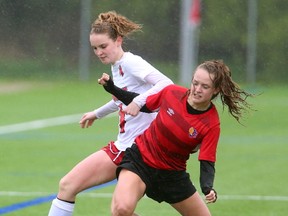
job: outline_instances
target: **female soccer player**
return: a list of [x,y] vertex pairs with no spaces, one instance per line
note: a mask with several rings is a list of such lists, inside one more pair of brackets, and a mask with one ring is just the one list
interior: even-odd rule
[[[113,216],[131,216],[138,202],[144,194],[158,202],[166,201],[182,215],[189,216],[207,216],[211,215],[209,210],[192,183],[186,169],[186,163],[190,155],[199,151],[198,158],[200,162],[200,185],[207,203],[216,202],[217,194],[213,187],[215,170],[216,152],[220,131],[220,124],[217,110],[212,100],[219,95],[223,106],[226,105],[230,114],[238,121],[242,115],[243,111],[251,107],[245,100],[251,95],[243,90],[232,80],[229,68],[220,60],[213,60],[202,63],[197,67],[193,77],[190,89],[175,85],[170,85],[154,95],[147,97],[145,106],[141,107],[141,111],[150,111],[159,110],[157,117],[145,132],[137,137],[131,148],[126,149],[125,155],[117,170],[118,182],[114,192],[111,209]],[[99,83],[104,85],[106,89],[120,100],[127,103],[135,96],[114,86],[105,73],[99,80]]]
[[96,119],[99,119],[115,111],[119,111],[119,130],[116,142],[111,142],[100,150],[90,155],[79,163],[66,175],[61,180],[59,184],[59,191],[56,199],[53,200],[50,210],[49,216],[68,216],[72,215],[77,194],[88,188],[108,182],[116,178],[116,168],[122,159],[125,149],[131,146],[136,136],[142,133],[150,125],[151,121],[155,118],[156,114],[139,113],[137,116],[126,115],[123,111],[124,108],[133,114],[137,114],[140,108],[145,102],[147,96],[156,93],[166,86],[172,83],[172,81],[139,56],[133,54],[129,52],[124,52],[122,45],[123,39],[131,33],[141,29],[141,25],[135,23],[123,16],[112,11],[105,13],[101,13],[92,25],[90,36],[90,42],[95,54],[103,64],[111,64],[112,75],[116,85],[122,88],[139,93],[139,96],[135,98],[131,104],[126,107],[123,103],[115,98],[101,107],[93,111],[84,114],[80,122],[80,127],[85,128],[91,126]]

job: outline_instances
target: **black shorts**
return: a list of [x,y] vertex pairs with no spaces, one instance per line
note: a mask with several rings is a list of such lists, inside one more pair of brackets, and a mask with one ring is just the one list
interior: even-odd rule
[[131,148],[127,148],[124,155],[123,159],[118,167],[116,172],[118,177],[120,172],[123,168],[135,173],[139,176],[146,185],[146,195],[159,203],[164,201],[170,204],[177,203],[184,200],[193,195],[196,191],[196,189],[192,183],[189,174],[185,171],[162,170],[153,168],[144,163],[138,148],[134,143]]

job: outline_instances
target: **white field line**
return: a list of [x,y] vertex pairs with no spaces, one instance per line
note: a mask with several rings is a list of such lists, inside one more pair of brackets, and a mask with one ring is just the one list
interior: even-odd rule
[[[0,135],[2,135],[12,133],[37,129],[48,127],[63,125],[72,123],[79,122],[80,118],[82,117],[83,113],[79,114],[78,114],[63,116],[53,118],[43,119],[32,121],[14,124],[4,126],[0,126]],[[111,117],[116,115],[111,114],[113,115],[106,116],[108,117],[110,116]]]
[[[81,114],[77,114],[58,117],[45,119],[26,122],[15,124],[8,125],[4,126],[0,126],[0,135],[18,132],[30,130],[43,128],[48,127],[62,125],[78,122],[83,114],[82,112]],[[249,195],[219,195],[219,199],[224,200],[250,200],[261,201],[265,200],[270,201],[288,201],[288,196],[271,196]],[[43,192],[27,192],[5,191],[0,191],[0,196],[8,196],[25,197],[46,196],[51,195],[51,193]],[[90,197],[95,198],[106,198],[104,197],[110,198],[112,197],[112,193],[81,193],[80,196]],[[106,117],[110,117],[115,116],[113,114]]]
[[219,199],[224,200],[239,200],[262,201],[288,201],[288,196],[271,196],[253,195],[219,195]]
[[[219,195],[219,200],[229,200],[248,201],[246,200],[253,201],[288,201],[288,196],[270,196],[250,195]],[[52,194],[53,193],[43,192],[27,192],[7,191],[0,191],[0,198],[1,196],[20,197],[27,197],[44,196],[48,196]],[[91,198],[110,198],[112,197],[112,193],[101,193],[85,192],[87,193],[83,193],[79,194],[79,196]]]

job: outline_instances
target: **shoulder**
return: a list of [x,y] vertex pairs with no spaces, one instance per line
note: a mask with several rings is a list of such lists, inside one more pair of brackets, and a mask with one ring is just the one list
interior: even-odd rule
[[155,74],[155,73],[159,74],[160,72],[149,63],[141,57],[137,55],[135,55],[129,52],[125,52],[121,62],[121,66],[124,72],[125,74],[125,72],[139,78],[143,80],[147,75],[151,74]]
[[218,112],[216,107],[214,103],[212,103],[211,111],[215,113],[217,113],[218,116]]
[[135,64],[141,62],[139,63],[143,62],[146,62],[141,56],[133,54],[134,53],[129,52],[125,52],[123,58],[123,63],[126,64],[130,65],[131,64]]
[[211,108],[207,113],[209,117],[209,119],[211,123],[211,125],[218,127],[220,127],[220,120],[218,112],[216,107],[212,102],[212,106]]
[[179,85],[173,84],[169,86],[172,87],[170,88],[175,90],[176,91],[180,91],[185,92],[189,89],[187,88]]
[[161,94],[161,97],[165,98],[166,101],[172,101],[177,100],[181,101],[185,96],[188,90],[187,88],[173,84],[171,84],[163,88],[159,93],[160,96]]
[[141,57],[137,55],[135,55],[129,52],[125,52],[123,58],[122,58],[120,63],[123,70],[130,72],[141,71],[145,70],[145,68],[149,67],[149,63],[147,62]]
[[172,92],[176,93],[177,92],[182,93],[186,93],[188,90],[188,88],[185,88],[185,87],[174,84],[171,84],[167,86],[163,89],[168,92]]

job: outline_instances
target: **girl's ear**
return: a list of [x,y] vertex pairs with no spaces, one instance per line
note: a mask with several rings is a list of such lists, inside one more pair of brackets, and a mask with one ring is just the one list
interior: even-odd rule
[[213,95],[217,96],[219,94],[220,90],[219,88],[216,88],[214,91]]
[[123,37],[122,36],[118,36],[116,40],[117,46],[121,46],[123,41]]
[[211,99],[213,99],[217,97],[220,91],[220,89],[215,89],[213,95]]

